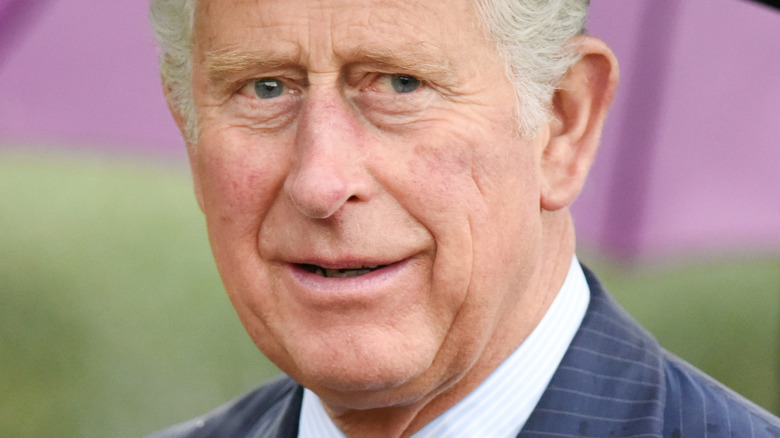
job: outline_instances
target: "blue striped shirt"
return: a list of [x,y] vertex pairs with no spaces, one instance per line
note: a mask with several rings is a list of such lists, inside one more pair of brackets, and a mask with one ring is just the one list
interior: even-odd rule
[[[528,338],[485,380],[474,391],[412,436],[414,438],[429,438],[488,437],[503,438],[516,437],[540,399],[584,318],[590,297],[589,289],[583,272],[575,256],[565,281],[546,314]],[[345,438],[344,434],[338,429],[327,414],[316,394],[306,388],[304,393],[300,419],[299,438]]]

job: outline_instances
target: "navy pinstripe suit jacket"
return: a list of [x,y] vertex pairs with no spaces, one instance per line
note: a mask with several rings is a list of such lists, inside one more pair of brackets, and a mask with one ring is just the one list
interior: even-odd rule
[[[584,269],[591,292],[591,301],[583,322],[544,394],[518,437],[780,437],[780,420],[716,382],[699,371],[661,349],[655,340],[615,303],[589,271]],[[153,435],[158,438],[189,437],[296,437],[303,393],[302,387],[288,378],[282,378],[264,386],[204,416]]]

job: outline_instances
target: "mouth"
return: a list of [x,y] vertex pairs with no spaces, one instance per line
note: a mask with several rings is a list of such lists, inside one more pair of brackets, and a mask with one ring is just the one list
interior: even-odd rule
[[352,278],[362,276],[386,267],[389,265],[371,265],[355,267],[332,269],[310,264],[300,264],[299,267],[303,270],[320,276],[326,278]]

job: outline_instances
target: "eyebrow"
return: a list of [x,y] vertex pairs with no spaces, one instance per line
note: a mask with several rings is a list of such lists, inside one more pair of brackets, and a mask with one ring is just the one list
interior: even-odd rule
[[456,73],[449,61],[434,44],[422,42],[416,42],[403,45],[396,48],[378,47],[359,47],[349,52],[345,57],[346,65],[365,64],[385,69],[389,72],[408,73],[421,79],[430,79],[442,83],[453,83],[456,79]]
[[220,82],[230,75],[252,70],[264,69],[266,70],[300,68],[300,63],[297,55],[291,54],[282,55],[277,51],[255,50],[249,51],[233,49],[226,50],[210,51],[205,54],[203,64],[210,80],[213,82]]
[[[345,67],[364,64],[392,72],[406,73],[425,79],[433,80],[443,84],[452,84],[456,82],[456,73],[448,60],[435,45],[423,42],[414,42],[394,48],[361,46],[337,55]],[[305,70],[298,53],[281,53],[277,50],[250,50],[229,49],[206,52],[203,64],[210,80],[216,83],[223,81],[230,75],[253,70]]]

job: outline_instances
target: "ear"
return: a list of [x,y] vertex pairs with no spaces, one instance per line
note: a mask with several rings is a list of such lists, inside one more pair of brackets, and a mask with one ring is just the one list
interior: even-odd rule
[[554,120],[549,124],[549,138],[543,148],[540,160],[542,181],[541,206],[544,210],[553,211],[563,208],[571,204],[581,190],[597,150],[604,121],[616,89],[619,75],[617,61],[613,53],[605,43],[598,39],[587,36],[579,36],[572,42],[578,45],[579,61],[569,69],[553,99]]
[[200,181],[197,165],[197,155],[196,148],[189,141],[186,126],[186,120],[179,110],[176,104],[173,92],[170,86],[163,81],[164,94],[166,99],[166,103],[171,114],[186,144],[194,187],[195,197],[202,212],[204,207],[203,200],[203,193]]

